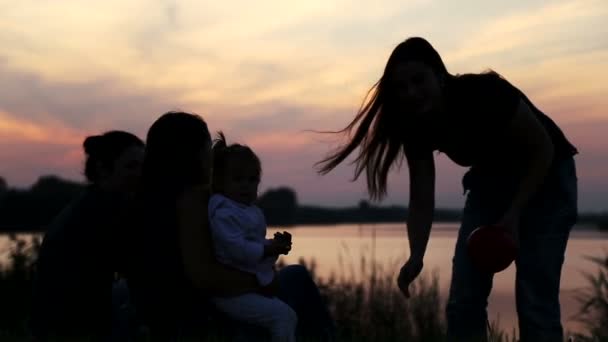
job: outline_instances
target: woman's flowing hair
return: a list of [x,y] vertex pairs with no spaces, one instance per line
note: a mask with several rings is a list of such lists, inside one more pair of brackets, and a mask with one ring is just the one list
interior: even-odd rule
[[386,194],[388,172],[395,163],[399,166],[404,158],[400,153],[404,145],[404,138],[408,131],[410,121],[407,113],[403,113],[394,102],[395,92],[392,82],[392,76],[394,71],[399,64],[409,61],[419,61],[429,66],[439,75],[446,77],[451,77],[439,54],[427,40],[417,37],[412,37],[399,44],[390,55],[381,78],[368,92],[356,116],[344,129],[330,133],[344,134],[348,136],[349,141],[327,156],[316,164],[320,174],[327,174],[340,164],[358,148],[358,153],[354,161],[355,169],[353,181],[358,179],[365,170],[368,190],[371,199],[382,199]]

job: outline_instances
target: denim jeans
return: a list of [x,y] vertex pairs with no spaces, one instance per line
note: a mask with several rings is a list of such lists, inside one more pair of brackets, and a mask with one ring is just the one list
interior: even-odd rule
[[[563,341],[559,298],[560,280],[565,251],[570,232],[577,219],[577,180],[574,159],[568,158],[554,164],[545,179],[544,183],[530,201],[524,211],[519,227],[519,250],[515,261],[516,269],[515,295],[519,325],[520,341]],[[493,275],[480,272],[473,267],[466,250],[466,242],[470,233],[481,225],[495,223],[506,210],[517,186],[518,178],[512,175],[495,176],[476,170],[470,170],[465,176],[463,183],[467,197],[453,259],[453,270],[448,302],[446,308],[448,327],[448,340],[453,341],[486,340],[488,297],[492,288]]]
[[[298,316],[297,335],[311,341],[333,341],[335,333],[335,327],[334,322],[317,286],[306,268],[300,265],[290,265],[283,268],[279,273],[279,292],[278,297],[292,308]],[[206,301],[200,304],[193,298],[194,307],[191,312],[177,312],[171,313],[179,324],[178,331],[172,331],[162,337],[154,336],[155,340],[170,341],[178,341],[182,337],[187,338],[191,336],[199,337],[208,329],[220,332],[230,337],[232,341],[245,341],[249,342],[266,341],[270,338],[264,329],[235,321],[222,314]],[[129,289],[122,283],[116,283],[113,292],[113,305],[114,309],[111,342],[125,342],[132,341],[142,327],[135,317],[135,309],[130,302]]]
[[[281,269],[279,273],[279,291],[278,298],[289,305],[296,313],[298,318],[297,331],[298,338],[303,338],[307,341],[313,341],[326,342],[333,341],[335,337],[335,327],[334,322],[317,286],[306,268],[300,265],[290,265]],[[235,325],[233,329],[238,333],[234,337],[233,341],[243,342],[268,341],[268,334],[256,327],[235,322],[231,323]]]

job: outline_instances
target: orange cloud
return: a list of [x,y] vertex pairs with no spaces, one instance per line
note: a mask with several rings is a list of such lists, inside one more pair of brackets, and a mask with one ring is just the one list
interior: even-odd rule
[[79,179],[80,165],[83,157],[81,147],[82,140],[86,134],[67,128],[56,122],[48,123],[37,123],[21,119],[17,119],[15,115],[0,111],[0,142],[3,147],[0,153],[1,166],[0,175],[5,177],[10,184],[24,185],[33,183],[40,175],[55,174]]
[[11,115],[5,112],[0,112],[0,138],[4,141],[8,140],[30,142],[54,144],[69,145],[79,144],[82,140],[83,134],[67,128],[55,123],[51,124],[37,123],[17,119],[15,115]]

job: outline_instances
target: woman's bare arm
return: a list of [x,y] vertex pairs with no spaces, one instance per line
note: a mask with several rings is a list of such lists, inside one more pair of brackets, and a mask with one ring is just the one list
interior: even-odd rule
[[421,159],[417,159],[407,158],[410,177],[410,189],[407,224],[408,236],[412,261],[418,261],[422,262],[426,251],[433,219],[435,204],[435,166],[432,152],[430,151],[426,157]]

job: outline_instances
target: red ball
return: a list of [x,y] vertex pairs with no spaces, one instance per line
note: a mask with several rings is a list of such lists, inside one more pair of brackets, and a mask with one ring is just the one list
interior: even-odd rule
[[475,267],[481,271],[487,273],[496,273],[505,270],[515,259],[517,250],[515,242],[503,227],[495,225],[480,226],[470,234],[467,241],[467,247],[468,253]]

